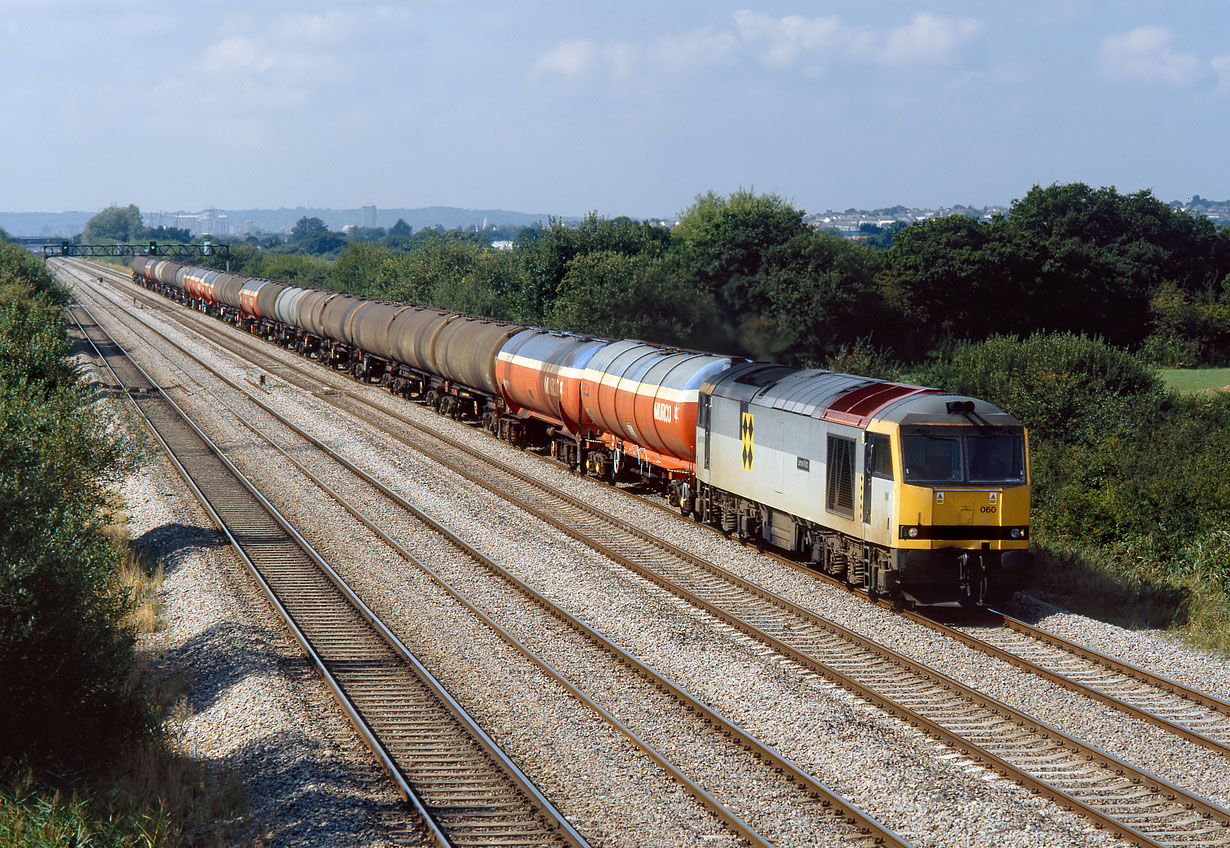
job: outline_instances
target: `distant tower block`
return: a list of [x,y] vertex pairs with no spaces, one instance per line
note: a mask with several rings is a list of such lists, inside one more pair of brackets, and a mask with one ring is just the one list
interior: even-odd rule
[[366,205],[361,207],[361,217],[360,226],[364,228],[374,228],[376,225],[377,206],[373,205]]

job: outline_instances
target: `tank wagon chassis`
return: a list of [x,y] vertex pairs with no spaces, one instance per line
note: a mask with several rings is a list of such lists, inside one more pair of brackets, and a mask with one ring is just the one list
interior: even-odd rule
[[1033,568],[1028,543],[1029,494],[1025,434],[1019,423],[989,404],[917,387],[822,371],[806,371],[629,341],[613,342],[426,307],[395,303],[154,260],[135,260],[133,281],[182,304],[459,421],[471,422],[516,447],[545,454],[577,472],[610,483],[635,482],[663,495],[683,515],[758,547],[770,546],[871,595],[917,605],[970,605],[1003,600],[1023,583]]

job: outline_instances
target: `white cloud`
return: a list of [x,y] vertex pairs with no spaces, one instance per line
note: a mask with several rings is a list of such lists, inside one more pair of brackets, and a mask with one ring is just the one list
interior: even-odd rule
[[795,62],[803,54],[831,55],[849,51],[853,47],[865,45],[870,32],[846,26],[836,17],[805,18],[793,15],[780,19],[750,11],[741,11],[735,14],[735,23],[742,41],[761,50],[761,59],[770,66],[785,67]]
[[958,49],[973,38],[982,28],[981,22],[970,19],[954,19],[938,17],[929,13],[922,13],[915,16],[909,25],[893,29],[889,32],[882,51],[883,61],[888,64],[903,65],[943,62],[950,60]]
[[540,57],[531,68],[534,76],[560,75],[566,77],[578,77],[594,73],[601,73],[624,78],[643,72],[649,75],[700,68],[722,59],[737,48],[737,39],[729,32],[711,28],[678,35],[661,37],[646,44],[615,42],[601,43],[585,39],[561,41]]
[[1210,67],[1192,54],[1178,52],[1171,48],[1172,33],[1164,27],[1149,26],[1135,29],[1121,35],[1107,36],[1102,42],[1100,52],[1100,67],[1104,76],[1114,82],[1141,82],[1179,87],[1191,86],[1206,78]]
[[221,77],[249,76],[253,74],[265,74],[276,65],[276,57],[269,49],[246,36],[234,36],[207,47],[203,58],[204,70],[209,74]]
[[648,56],[656,65],[669,69],[699,68],[724,59],[737,50],[738,42],[733,33],[717,28],[706,28],[681,35],[663,37],[656,40],[648,52]]
[[1223,93],[1230,92],[1230,55],[1215,57],[1211,63],[1218,78],[1217,91]]
[[736,27],[743,41],[758,51],[763,62],[772,67],[784,68],[805,61],[829,64],[841,61],[897,66],[941,63],[950,61],[960,47],[971,40],[983,27],[977,20],[944,18],[928,13],[917,14],[908,25],[878,31],[872,27],[847,24],[837,17],[806,18],[795,16],[777,18],[750,11],[740,11],[735,16]]
[[280,16],[275,23],[274,28],[275,37],[282,41],[298,44],[309,43],[317,44],[347,40],[353,37],[359,28],[358,22],[353,14],[337,10],[333,10],[319,14],[291,14]]
[[533,68],[533,74],[537,76],[556,74],[569,77],[579,76],[591,70],[596,63],[599,51],[598,43],[588,40],[579,39],[560,42],[538,59]]
[[732,26],[706,28],[678,35],[664,36],[643,44],[576,39],[560,41],[535,61],[531,75],[577,77],[598,73],[624,78],[640,70],[647,75],[700,69],[745,54],[774,69],[791,69],[801,65],[808,70],[841,62],[869,64],[893,67],[951,62],[958,50],[982,30],[981,22],[971,19],[944,18],[928,13],[918,14],[905,26],[879,29],[845,23],[838,17],[775,17],[747,10],[734,13]]

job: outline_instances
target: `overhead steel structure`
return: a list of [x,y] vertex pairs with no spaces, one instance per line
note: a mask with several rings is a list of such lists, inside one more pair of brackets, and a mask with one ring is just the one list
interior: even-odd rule
[[165,243],[161,244],[153,241],[139,244],[78,244],[67,241],[61,241],[57,244],[49,243],[43,245],[43,254],[45,258],[74,256],[81,257],[92,257],[157,256],[175,259],[186,259],[199,257],[212,256],[229,259],[231,255],[229,245],[208,243],[198,244]]

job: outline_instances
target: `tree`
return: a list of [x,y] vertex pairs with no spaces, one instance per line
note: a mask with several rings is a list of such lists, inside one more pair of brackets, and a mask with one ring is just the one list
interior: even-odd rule
[[165,242],[188,243],[192,241],[192,237],[189,229],[160,226],[159,227],[146,229],[142,236],[142,240],[152,240],[160,242]]
[[546,317],[547,325],[571,331],[589,333],[608,338],[637,338],[660,344],[705,347],[707,329],[716,324],[712,299],[661,258],[642,253],[630,256],[611,250],[584,253],[569,261],[559,293]]
[[1121,196],[1114,188],[1093,189],[1081,183],[1034,188],[1002,217],[985,222],[959,216],[915,224],[897,233],[883,281],[886,296],[914,332],[915,347],[923,349],[947,336],[959,339],[978,339],[993,333],[1024,335],[1035,329],[1099,335],[1116,344],[1138,346],[1148,333],[1150,297],[1167,281],[1194,298],[1207,296],[1230,271],[1230,240],[1206,220],[1172,210],[1147,192]]
[[83,230],[83,239],[85,243],[129,243],[139,241],[145,237],[146,229],[142,222],[140,211],[136,205],[131,205],[122,208],[115,206],[108,207],[90,218]]
[[318,217],[305,217],[300,218],[293,227],[290,236],[290,243],[299,243],[311,237],[325,234],[329,232],[327,225]]
[[328,288],[331,281],[332,263],[316,256],[300,254],[272,253],[257,256],[258,267],[252,275],[292,283],[300,286],[314,288]]
[[875,277],[882,264],[882,253],[836,235],[806,231],[785,244],[767,251],[762,291],[764,299],[758,322],[740,327],[742,348],[755,358],[774,359],[802,367],[817,367],[839,351],[860,342],[887,341],[893,318],[883,302]]
[[133,634],[122,621],[127,608],[122,593],[115,591],[120,553],[103,532],[100,518],[109,488],[124,465],[123,430],[93,403],[66,359],[70,346],[56,301],[65,297],[36,259],[19,247],[0,244],[0,611],[0,680],[5,680],[5,697],[0,703],[0,762],[23,760],[32,766],[79,767],[113,747],[116,741],[141,730],[142,718],[135,696],[124,691],[133,664]]
[[290,237],[290,243],[296,246],[300,252],[315,256],[338,252],[345,247],[346,241],[341,235],[331,232],[322,220],[317,217],[301,217],[292,229]]
[[733,314],[755,311],[760,292],[762,275],[766,272],[766,253],[789,242],[808,230],[800,212],[776,194],[758,195],[749,190],[740,190],[727,197],[720,197],[711,192],[697,198],[696,202],[683,213],[679,225],[672,232],[672,252],[683,271],[695,280],[702,289],[712,292],[723,311]]
[[1025,301],[1026,279],[1013,279],[1014,264],[1029,262],[1025,244],[1016,253],[1003,249],[1010,240],[1002,220],[985,223],[959,214],[917,223],[897,232],[881,282],[888,305],[899,314],[910,337],[896,339],[896,348],[917,355],[941,338],[980,339],[993,332],[1014,333],[1032,321],[1032,304]]
[[547,226],[527,232],[518,249],[525,263],[527,288],[517,297],[517,307],[524,321],[538,321],[549,311],[561,288],[569,263],[577,257],[590,253],[604,251],[630,256],[644,253],[660,255],[669,241],[669,234],[660,228],[643,223],[636,223],[625,217],[610,219],[601,217],[595,212],[591,212],[575,226],[569,226],[557,218],[549,219]]

